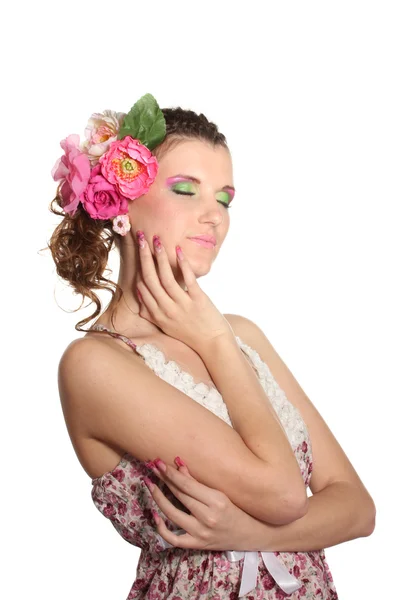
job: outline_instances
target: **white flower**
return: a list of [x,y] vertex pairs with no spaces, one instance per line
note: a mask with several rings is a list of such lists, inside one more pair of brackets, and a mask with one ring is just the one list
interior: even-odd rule
[[85,135],[86,139],[81,146],[81,151],[87,154],[92,167],[97,163],[99,159],[108,149],[111,143],[117,140],[117,137],[120,127],[125,116],[125,113],[106,110],[102,113],[93,113],[89,120],[85,130]]
[[119,215],[113,219],[113,226],[112,228],[115,232],[121,234],[119,235],[125,236],[131,228],[131,225],[129,221],[129,216],[127,215]]

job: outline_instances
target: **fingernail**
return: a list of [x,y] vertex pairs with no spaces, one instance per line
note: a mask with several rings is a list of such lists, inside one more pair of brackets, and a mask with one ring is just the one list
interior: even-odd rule
[[176,252],[179,259],[182,260],[184,258],[183,253],[180,246],[176,246]]
[[154,460],[154,462],[157,468],[164,472],[167,470],[166,464],[160,459],[158,458]]
[[186,466],[182,459],[178,456],[174,459],[178,467],[184,467]]
[[154,487],[154,485],[149,478],[145,477],[143,477],[143,479],[145,483],[151,492],[153,491]]
[[141,230],[137,230],[136,235],[137,235],[137,239],[140,247],[143,248],[144,248],[145,244],[145,238],[144,234]]
[[144,463],[147,468],[151,469],[156,476],[160,478],[161,474],[158,468],[155,466],[154,461],[149,461]]
[[156,251],[157,252],[161,252],[162,248],[161,242],[159,237],[158,235],[154,235],[153,238],[153,244]]
[[153,508],[152,511],[153,517],[156,523],[159,524],[161,519],[160,518],[156,511]]

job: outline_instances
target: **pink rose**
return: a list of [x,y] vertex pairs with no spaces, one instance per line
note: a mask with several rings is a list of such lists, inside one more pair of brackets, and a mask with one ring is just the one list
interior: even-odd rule
[[86,189],[83,194],[81,200],[84,208],[93,219],[111,219],[119,215],[127,214],[128,210],[128,202],[126,198],[118,192],[115,186],[105,179],[101,173],[101,165],[99,164],[93,168],[89,182]]
[[111,142],[108,152],[102,155],[99,160],[103,176],[111,183],[116,185],[119,190],[123,195],[132,200],[146,193],[149,189],[150,185],[154,182],[158,169],[158,161],[148,148],[135,139],[129,136],[125,136],[122,140]]
[[86,188],[90,175],[90,163],[88,157],[79,150],[79,136],[75,134],[71,134],[59,143],[66,154],[59,158],[55,164],[51,173],[55,181],[63,181],[60,188],[61,206],[65,212],[74,216],[82,194]]

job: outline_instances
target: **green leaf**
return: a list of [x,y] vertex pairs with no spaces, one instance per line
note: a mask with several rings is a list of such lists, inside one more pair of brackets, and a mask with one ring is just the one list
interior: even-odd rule
[[166,127],[165,118],[155,98],[149,92],[138,100],[132,107],[125,117],[118,134],[118,139],[122,139],[128,135],[135,139],[137,139],[150,150],[157,146],[165,137],[166,133]]

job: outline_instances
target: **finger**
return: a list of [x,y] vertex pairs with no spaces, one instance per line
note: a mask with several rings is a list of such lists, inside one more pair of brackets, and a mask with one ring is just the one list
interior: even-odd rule
[[187,466],[180,457],[175,457],[174,461],[177,466],[179,472],[184,474],[184,475],[192,478],[192,477]]
[[176,253],[178,258],[177,262],[178,262],[183,275],[184,280],[186,285],[188,294],[194,299],[199,292],[202,291],[197,281],[197,279],[191,267],[180,246],[176,246]]
[[[208,492],[208,501],[213,507],[214,503],[210,500],[211,496],[215,496],[218,492],[201,484],[193,478],[185,476],[173,467],[167,464],[167,471],[162,471],[154,472],[164,483],[172,493],[190,512],[201,524],[207,523],[212,509],[208,505],[197,499],[195,494],[186,494],[184,487],[186,482],[191,481],[193,489],[197,490],[203,486]],[[158,504],[159,500],[164,503],[161,507],[164,510],[163,506],[168,507],[165,501],[169,503],[169,501],[159,488],[155,488],[149,490],[153,494]],[[197,533],[185,525],[181,525],[193,535]],[[179,510],[172,503],[172,511]],[[176,520],[172,516],[170,520]],[[175,478],[175,483],[171,480]]]
[[184,474],[186,476],[193,478],[190,473],[187,467],[188,466],[179,466],[178,468],[179,472]]
[[[208,508],[213,507],[216,501],[216,497],[219,492],[201,483],[193,477],[187,477],[177,469],[167,465],[167,470],[163,474],[163,479],[170,488],[170,484],[176,489],[177,493],[173,492],[191,512],[197,516],[195,511],[199,503]],[[192,510],[191,506],[186,504],[186,502],[190,502],[194,510]],[[193,499],[197,502],[197,504],[193,503]]]
[[154,236],[153,240],[153,244],[159,272],[159,278],[168,295],[177,303],[184,301],[186,297],[186,293],[178,283],[173,272],[166,250],[159,237],[160,236]]
[[[152,488],[150,492],[154,500],[167,518],[180,527],[193,534],[198,526],[198,522],[196,518],[188,514],[174,505],[165,495],[157,485],[153,484]],[[166,483],[167,487],[169,487]]]
[[[141,304],[140,309],[140,315],[145,318],[149,318],[145,315],[147,314],[152,319],[156,320],[156,316],[159,312],[159,308],[157,303],[153,296],[143,281],[137,281],[137,287],[138,297]],[[143,313],[146,312],[146,314]]]
[[148,309],[145,301],[143,297],[143,293],[148,293],[147,300],[148,302],[154,300],[151,295],[148,291],[144,283],[138,280],[136,284],[136,289],[138,300],[140,304],[140,309],[139,313],[141,317],[151,321],[152,317]]
[[[154,262],[153,256],[148,243],[145,239],[143,233],[139,230],[136,232],[139,243],[139,252],[141,264],[142,275],[142,279],[146,286],[147,290],[147,294],[143,293],[142,286],[138,282],[138,286],[145,302],[148,308],[156,317],[159,316],[159,306],[171,308],[174,303],[172,299],[167,293],[161,284]],[[141,238],[144,242],[144,246],[140,248],[140,242]]]
[[[172,545],[172,546],[182,548],[201,549],[206,545],[201,540],[194,537],[188,533],[177,535],[171,532],[166,526],[163,519],[158,515],[158,521],[159,522],[155,521],[156,525],[156,529],[159,534],[164,540]],[[154,513],[157,511],[153,511],[153,515]]]
[[[160,476],[160,477],[165,485],[171,492],[190,512],[197,521],[204,523],[207,521],[210,510],[206,505],[195,498],[184,493],[168,479]],[[186,530],[193,534],[195,533],[193,530],[193,523],[190,529],[189,521],[183,521],[188,514],[183,512],[172,503],[170,501],[161,490],[159,486],[156,486],[149,490],[159,506],[172,521],[175,521]],[[177,522],[177,515],[182,513],[182,517]],[[188,478],[181,474],[182,477]]]

